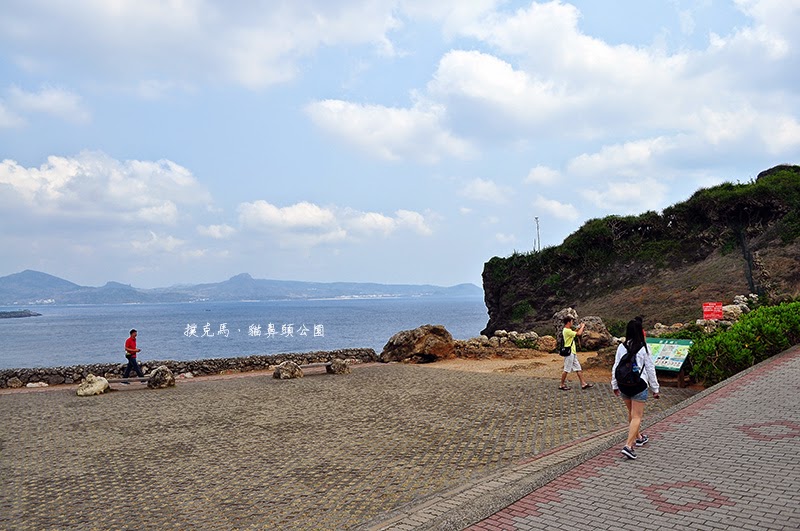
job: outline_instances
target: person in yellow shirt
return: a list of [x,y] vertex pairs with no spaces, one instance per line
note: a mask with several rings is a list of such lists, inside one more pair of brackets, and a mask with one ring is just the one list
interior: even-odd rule
[[559,389],[564,390],[570,390],[570,387],[566,385],[566,379],[569,372],[576,372],[583,390],[593,387],[593,384],[586,382],[583,376],[582,369],[577,356],[576,339],[584,332],[585,323],[582,323],[576,331],[572,329],[574,319],[570,316],[564,317],[564,326],[562,332],[564,342],[564,346],[571,347],[572,353],[568,356],[564,357],[564,366]]

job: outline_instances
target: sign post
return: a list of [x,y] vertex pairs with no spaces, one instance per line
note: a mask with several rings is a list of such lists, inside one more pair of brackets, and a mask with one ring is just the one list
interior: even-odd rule
[[656,369],[666,371],[678,373],[678,386],[683,388],[684,371],[683,366],[688,355],[689,349],[694,342],[689,340],[651,338],[646,338],[647,346],[654,363]]
[[703,312],[703,320],[721,320],[723,316],[722,302],[707,302],[702,304]]

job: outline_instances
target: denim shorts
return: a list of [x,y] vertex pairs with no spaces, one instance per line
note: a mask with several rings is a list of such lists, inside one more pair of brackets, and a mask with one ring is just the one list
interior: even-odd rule
[[622,397],[630,400],[637,401],[645,402],[648,397],[648,389],[646,389],[637,394],[633,396],[629,396],[624,393],[620,391]]

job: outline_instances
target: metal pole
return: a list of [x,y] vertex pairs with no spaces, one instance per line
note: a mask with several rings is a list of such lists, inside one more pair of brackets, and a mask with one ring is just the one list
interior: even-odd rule
[[541,249],[541,244],[539,232],[539,220],[538,216],[535,216],[536,227],[537,231],[537,236],[536,240],[538,244],[538,249],[536,249],[536,245],[534,250],[536,250],[540,251]]

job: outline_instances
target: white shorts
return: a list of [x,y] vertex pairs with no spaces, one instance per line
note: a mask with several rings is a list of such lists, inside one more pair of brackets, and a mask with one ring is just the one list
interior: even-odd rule
[[568,373],[573,372],[581,371],[582,369],[576,354],[572,354],[565,357],[564,360],[564,366],[563,371]]

